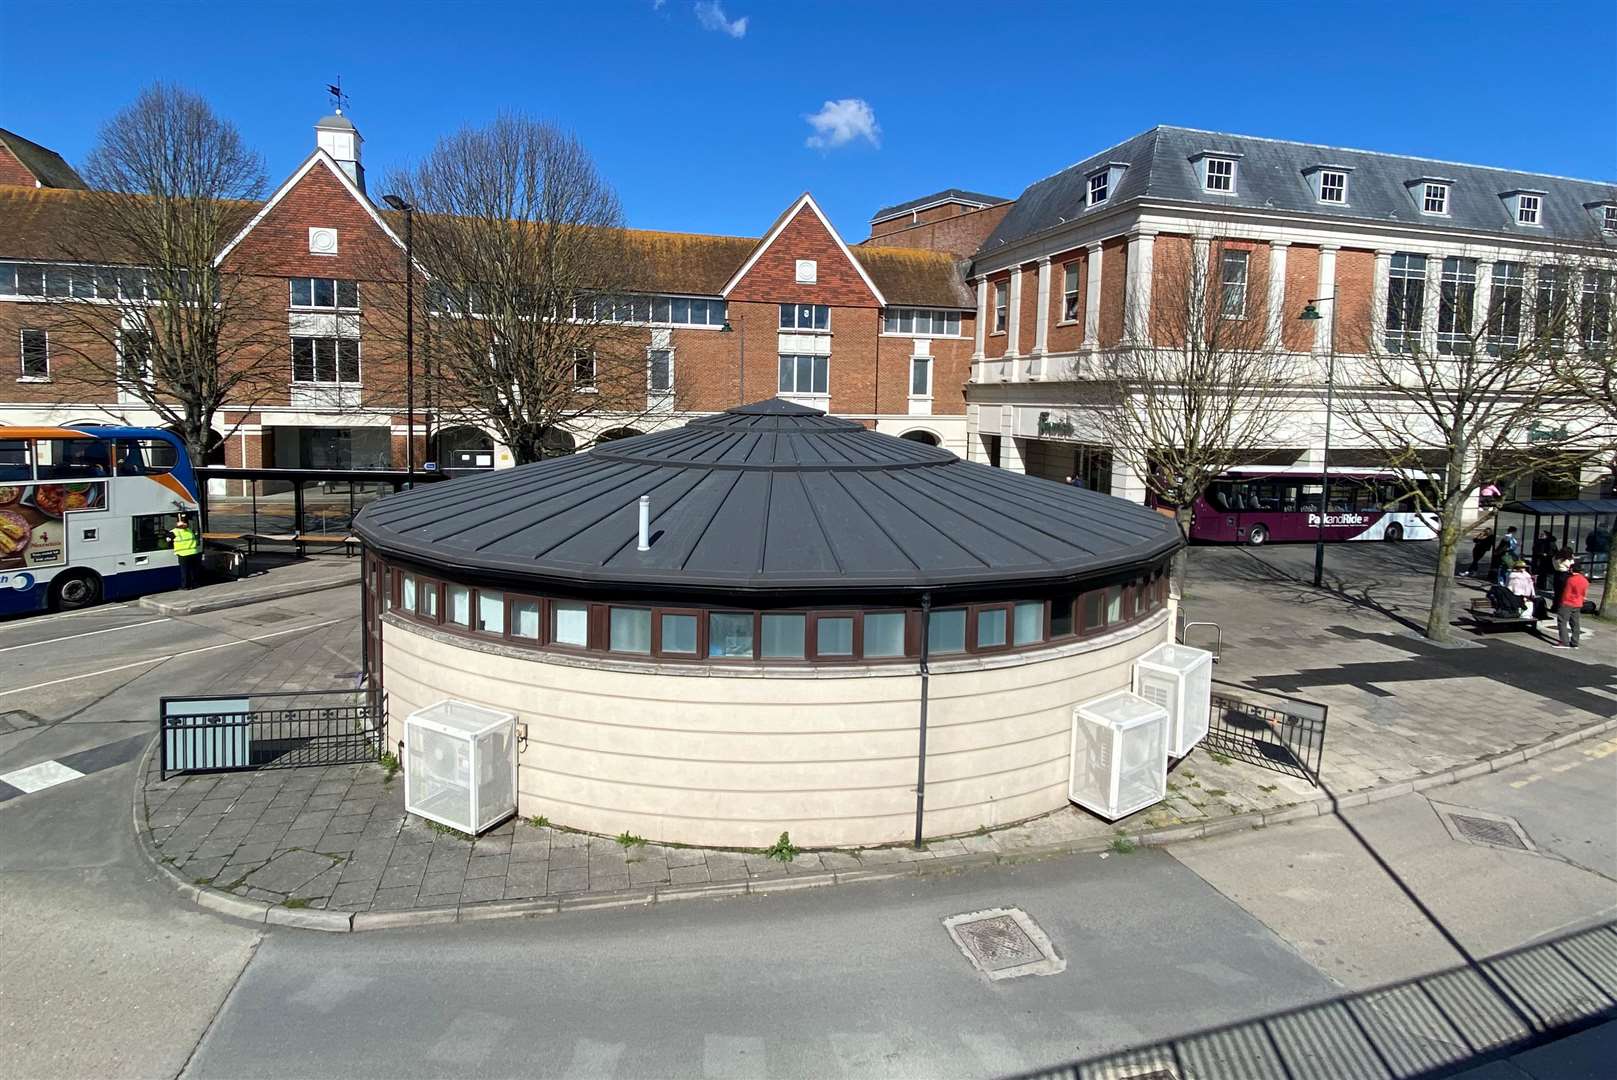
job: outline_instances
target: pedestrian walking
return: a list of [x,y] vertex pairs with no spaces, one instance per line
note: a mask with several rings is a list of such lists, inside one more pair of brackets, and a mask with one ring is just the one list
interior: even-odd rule
[[1546,588],[1553,573],[1553,562],[1556,549],[1555,536],[1547,530],[1542,530],[1534,541],[1532,551],[1532,572],[1539,588]]
[[1558,639],[1552,647],[1578,649],[1581,632],[1581,615],[1586,598],[1589,581],[1574,561],[1570,566],[1566,582],[1558,599],[1557,616]]
[[200,538],[190,525],[189,520],[185,515],[180,515],[170,535],[173,550],[178,558],[182,587],[187,590],[193,590],[197,585],[200,560]]
[[1516,528],[1512,526],[1507,528],[1506,533],[1495,548],[1495,557],[1490,566],[1490,576],[1496,583],[1503,584],[1507,573],[1520,556],[1520,541],[1516,534]]

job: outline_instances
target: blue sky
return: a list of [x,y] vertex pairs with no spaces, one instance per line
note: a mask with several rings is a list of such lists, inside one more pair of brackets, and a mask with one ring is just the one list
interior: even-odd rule
[[850,241],[861,239],[875,208],[951,185],[1014,197],[1027,184],[1159,122],[1611,180],[1617,178],[1617,28],[1612,2],[1243,4],[1157,2],[792,4],[751,0],[594,0],[570,4],[458,2],[149,2],[138,5],[0,0],[0,124],[81,161],[102,122],[156,77],[179,82],[206,96],[264,156],[274,184],[313,148],[312,124],[328,107],[322,87],[341,74],[375,191],[388,167],[423,155],[439,135],[510,108],[574,129],[619,191],[631,226],[756,236],[799,191],[810,188]]

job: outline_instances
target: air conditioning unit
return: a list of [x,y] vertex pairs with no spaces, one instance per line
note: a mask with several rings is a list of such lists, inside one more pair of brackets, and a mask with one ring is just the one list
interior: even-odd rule
[[1119,819],[1162,800],[1166,794],[1168,711],[1126,690],[1121,690],[1074,707],[1069,785],[1069,800],[1110,820]]
[[515,813],[517,785],[517,743],[515,718],[510,714],[459,701],[445,700],[410,714],[405,721],[405,801],[407,811],[474,836]]
[[1174,643],[1164,643],[1140,657],[1134,666],[1133,689],[1135,694],[1165,709],[1169,717],[1168,757],[1182,758],[1207,735],[1210,723],[1213,656],[1211,652]]

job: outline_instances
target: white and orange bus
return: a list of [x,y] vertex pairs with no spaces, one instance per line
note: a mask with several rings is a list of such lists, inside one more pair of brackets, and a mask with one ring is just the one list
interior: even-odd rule
[[168,536],[180,514],[187,514],[200,533],[196,479],[182,441],[172,433],[161,429],[87,425],[83,428],[0,427],[0,615],[40,610],[83,608],[105,599],[122,599],[178,587],[181,573]]

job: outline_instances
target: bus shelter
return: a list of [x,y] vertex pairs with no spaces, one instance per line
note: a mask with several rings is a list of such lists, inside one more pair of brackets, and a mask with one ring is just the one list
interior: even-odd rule
[[1608,572],[1614,531],[1617,527],[1617,499],[1569,500],[1549,500],[1532,499],[1510,502],[1499,510],[1499,529],[1517,523],[1523,550],[1530,552],[1536,538],[1546,529],[1556,538],[1557,550],[1569,549],[1577,553],[1586,575],[1592,580],[1603,580]]

